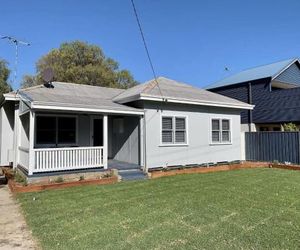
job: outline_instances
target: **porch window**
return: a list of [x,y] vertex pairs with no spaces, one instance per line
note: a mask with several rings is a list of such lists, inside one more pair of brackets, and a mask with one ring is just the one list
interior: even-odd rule
[[41,145],[69,145],[76,144],[76,117],[50,116],[36,116],[36,144]]
[[179,117],[173,116],[167,117],[169,116],[166,116],[162,117],[162,130],[161,132],[162,144],[185,144],[187,143],[186,134],[186,118],[184,117]]
[[227,143],[231,142],[231,135],[230,120],[228,119],[212,119],[211,124],[211,139],[212,143]]

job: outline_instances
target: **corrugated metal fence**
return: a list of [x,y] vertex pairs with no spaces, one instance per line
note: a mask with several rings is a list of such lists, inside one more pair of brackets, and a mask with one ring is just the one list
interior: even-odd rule
[[246,160],[267,161],[277,161],[282,163],[287,162],[295,163],[300,165],[300,132],[245,132],[245,152]]

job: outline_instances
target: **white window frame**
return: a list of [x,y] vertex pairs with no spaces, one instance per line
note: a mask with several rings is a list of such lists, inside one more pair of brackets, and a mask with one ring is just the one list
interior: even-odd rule
[[[232,137],[233,132],[232,127],[232,119],[229,117],[211,117],[210,120],[210,127],[209,132],[210,130],[209,137],[210,145],[232,145],[233,141],[233,135]],[[212,138],[212,131],[213,133],[212,126],[212,121],[214,120],[219,120],[220,130],[220,135],[219,133],[220,139],[218,142],[213,141]],[[222,120],[228,120],[229,122],[229,140],[231,141],[222,141],[222,130],[223,132],[222,125]]]
[[[75,143],[67,143],[49,144],[37,143],[36,138],[37,140],[37,127],[36,125],[37,119],[35,119],[34,143],[35,147],[40,148],[45,148],[49,147],[50,148],[69,147],[74,147],[78,146],[78,115],[62,114],[36,114],[36,118],[39,117],[58,117],[75,118],[76,122],[76,124]],[[56,131],[56,137],[58,136],[57,133],[59,131]],[[56,122],[58,121],[56,118]]]
[[[188,140],[188,116],[184,115],[163,114],[162,114],[160,116],[160,145],[158,146],[164,147],[168,147],[173,146],[171,147],[182,146],[187,146],[189,145]],[[173,142],[171,143],[164,143],[162,140],[162,119],[164,118],[172,118],[172,136]],[[176,125],[175,119],[177,118],[181,118],[185,119],[185,136],[186,138],[185,143],[176,143],[175,139]]]

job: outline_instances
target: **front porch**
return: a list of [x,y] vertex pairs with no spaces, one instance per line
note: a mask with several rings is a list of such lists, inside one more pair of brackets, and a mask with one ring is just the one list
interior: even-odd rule
[[14,167],[19,167],[29,176],[45,175],[50,174],[74,171],[95,171],[108,169],[110,165],[118,167],[133,165],[137,166],[142,165],[141,154],[141,124],[142,116],[138,115],[133,115],[81,113],[43,112],[29,110],[28,112],[22,114],[21,112],[15,116],[18,134],[14,140],[17,146],[15,156]]

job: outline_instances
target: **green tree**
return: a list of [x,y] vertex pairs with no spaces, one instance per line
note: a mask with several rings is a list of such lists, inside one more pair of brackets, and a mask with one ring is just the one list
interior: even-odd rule
[[5,93],[6,93],[12,90],[11,87],[8,82],[9,74],[10,74],[10,70],[8,68],[6,60],[0,59],[0,97]]
[[71,82],[81,84],[85,84],[99,86],[121,88],[128,88],[137,84],[130,72],[127,70],[120,70],[117,62],[110,58],[107,58],[100,47],[79,41],[62,43],[58,49],[53,49],[47,54],[39,59],[36,65],[36,74],[32,76],[30,75],[24,75],[22,83],[22,87],[27,87],[44,83],[42,76],[43,71],[50,67],[54,73],[53,81]]

